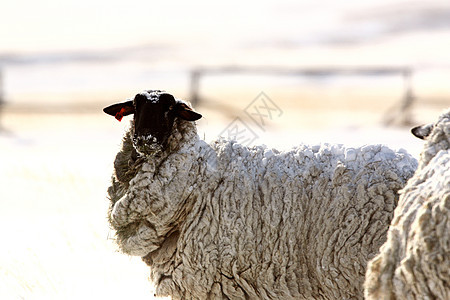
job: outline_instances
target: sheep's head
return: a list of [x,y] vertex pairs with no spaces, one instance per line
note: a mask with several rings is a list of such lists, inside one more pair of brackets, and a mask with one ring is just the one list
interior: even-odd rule
[[430,124],[415,127],[411,130],[414,135],[422,139],[426,140],[421,156],[418,169],[421,169],[428,164],[428,163],[438,152],[442,150],[446,150],[450,149],[450,110],[447,110],[440,116],[437,122]]
[[437,140],[450,140],[450,108],[442,113],[439,117],[438,121],[431,123],[415,127],[411,129],[411,133],[415,136],[421,139],[428,140],[432,139]]
[[158,90],[149,90],[136,95],[134,99],[126,102],[114,104],[103,109],[104,112],[115,117],[119,121],[126,115],[134,114],[133,127],[133,143],[137,151],[143,154],[152,154],[157,153],[165,149],[168,139],[171,135],[174,124],[177,118],[188,121],[195,121],[202,117],[199,113],[195,112],[184,102],[180,100],[176,100],[171,94]]

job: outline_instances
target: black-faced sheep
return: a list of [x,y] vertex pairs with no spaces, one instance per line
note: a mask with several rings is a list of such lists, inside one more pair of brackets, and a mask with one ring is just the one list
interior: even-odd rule
[[404,151],[395,152],[381,145],[366,146],[361,148],[346,148],[341,145],[302,146],[283,152],[261,146],[247,148],[234,141],[219,140],[208,144],[199,138],[194,121],[202,117],[185,103],[162,91],[144,91],[132,100],[107,107],[103,111],[119,119],[126,114],[135,114],[130,128],[124,137],[122,150],[116,156],[112,186],[108,190],[111,203],[108,219],[115,231],[120,249],[127,254],[141,256],[150,268],[157,295],[169,295],[176,299],[338,299],[362,298],[364,277],[367,261],[375,255],[383,243],[398,200],[397,192],[414,173],[418,163]]
[[437,123],[413,128],[413,135],[426,139],[425,147],[420,157],[419,166],[416,172],[401,192],[399,203],[389,230],[386,243],[381,247],[380,252],[368,265],[365,286],[365,294],[368,299],[450,299],[450,110],[441,115]]

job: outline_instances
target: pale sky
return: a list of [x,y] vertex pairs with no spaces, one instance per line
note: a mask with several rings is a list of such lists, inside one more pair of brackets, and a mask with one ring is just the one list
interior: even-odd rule
[[[353,66],[378,65],[419,67],[426,73],[430,67],[445,68],[445,73],[434,73],[421,78],[417,74],[414,79],[422,84],[417,89],[447,92],[450,61],[450,0],[354,0],[346,1],[324,0],[268,0],[252,1],[234,0],[215,2],[204,0],[177,1],[113,0],[0,0],[0,66],[3,70],[4,92],[12,102],[36,100],[36,93],[45,101],[72,101],[66,97],[62,100],[60,96],[70,94],[76,101],[81,97],[79,93],[84,91],[88,99],[95,90],[103,97],[104,90],[116,94],[118,90],[135,90],[137,86],[147,88],[149,84],[162,88],[166,86],[184,88],[188,83],[184,71],[194,66],[247,65],[282,66],[287,67],[332,65]],[[103,63],[96,63],[98,58],[105,59]],[[15,54],[18,58],[19,64],[14,61]],[[95,58],[86,60],[83,55]]]
[[0,52],[18,51],[22,52],[54,50],[108,48],[147,43],[166,43],[170,44],[197,43],[208,43],[223,44],[250,39],[263,39],[267,36],[285,38],[294,35],[301,37],[308,34],[329,30],[335,27],[343,13],[379,6],[388,3],[400,3],[403,1],[372,0],[368,1],[319,1],[309,0],[297,1],[293,0],[285,1],[268,0],[264,1],[241,1],[213,2],[204,0],[184,1],[153,1],[131,0],[126,1],[106,0],[43,0],[39,1],[27,0],[2,0],[0,14]]

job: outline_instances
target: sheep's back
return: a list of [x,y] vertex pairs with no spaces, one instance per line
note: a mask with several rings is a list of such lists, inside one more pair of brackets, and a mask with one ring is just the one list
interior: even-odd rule
[[188,277],[199,286],[214,286],[227,296],[236,297],[247,295],[255,297],[311,298],[322,299],[343,298],[362,295],[362,285],[367,260],[374,256],[383,242],[398,199],[397,190],[403,187],[417,166],[416,161],[404,152],[396,152],[379,145],[360,148],[346,148],[340,145],[303,146],[283,152],[263,147],[247,148],[232,142],[214,144],[217,155],[208,166],[211,172],[222,174],[218,185],[202,195],[198,206],[186,221],[185,230],[181,235],[183,247],[180,251],[179,260],[183,262],[174,280],[181,283],[189,282]]

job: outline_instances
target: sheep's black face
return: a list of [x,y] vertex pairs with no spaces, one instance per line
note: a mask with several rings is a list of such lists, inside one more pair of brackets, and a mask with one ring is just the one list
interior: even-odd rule
[[136,95],[134,102],[135,111],[134,124],[134,142],[135,146],[140,152],[148,154],[161,151],[165,146],[172,129],[175,119],[175,109],[176,101],[172,95],[166,93],[162,93],[158,91],[152,91],[146,94],[144,93]]
[[136,150],[143,154],[155,154],[165,149],[169,137],[170,137],[176,118],[180,118],[189,121],[194,121],[200,119],[201,115],[195,112],[184,102],[177,100],[171,95],[162,91],[156,90],[150,90],[136,95],[133,101],[129,101],[112,105],[105,108],[104,112],[114,116],[120,121],[124,115],[134,114],[134,135],[133,140]]

